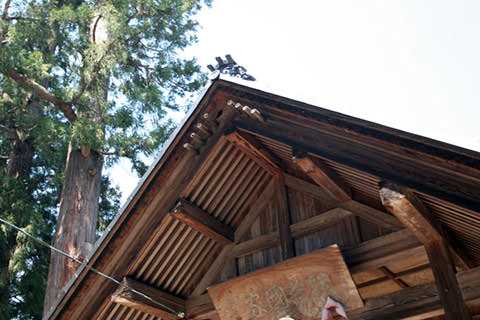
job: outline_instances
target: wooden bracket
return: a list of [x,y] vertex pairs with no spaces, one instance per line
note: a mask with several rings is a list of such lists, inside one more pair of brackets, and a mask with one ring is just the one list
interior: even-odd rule
[[175,218],[196,230],[211,238],[221,244],[225,245],[233,242],[234,234],[234,229],[218,220],[200,208],[185,199],[180,199],[176,206],[170,214]]
[[[152,315],[162,318],[167,319],[178,316],[185,313],[185,300],[135,280],[127,277],[122,280],[122,285],[120,285],[111,297],[112,302]],[[128,288],[131,288],[143,294],[143,295],[136,293]]]

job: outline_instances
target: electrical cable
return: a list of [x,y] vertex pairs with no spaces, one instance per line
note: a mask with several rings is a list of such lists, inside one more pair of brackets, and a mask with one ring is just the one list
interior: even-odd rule
[[4,219],[0,218],[0,222],[1,222],[20,232],[34,240],[42,245],[47,247],[56,252],[61,254],[83,266],[89,270],[107,279],[112,281],[122,287],[133,292],[134,293],[139,295],[157,305],[173,313],[175,317],[184,318],[185,316],[184,312],[180,312],[173,309],[157,301],[153,298],[131,287],[100,271],[88,265],[88,261],[82,261],[61,250],[34,236]]

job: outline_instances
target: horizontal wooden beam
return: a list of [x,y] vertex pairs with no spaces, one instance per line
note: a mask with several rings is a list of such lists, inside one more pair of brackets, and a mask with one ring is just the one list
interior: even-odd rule
[[[349,314],[349,319],[356,320],[398,319],[411,319],[415,316],[415,319],[423,319],[422,315],[441,314],[442,306],[436,286],[434,282],[432,282],[409,288],[389,294],[364,300],[365,307]],[[480,267],[458,273],[456,277],[461,289],[461,293],[467,303],[480,299]]]
[[292,235],[293,238],[297,239],[311,234],[317,232],[327,229],[336,225],[340,223],[345,219],[353,215],[350,211],[340,208],[336,208],[328,211],[302,221],[295,223],[290,226]]
[[[350,248],[342,249],[342,253],[351,273],[357,273],[382,267],[401,260],[426,255],[424,247],[407,229],[399,231],[364,242]],[[240,257],[248,255],[280,245],[280,238],[278,232],[272,232],[237,244],[231,250],[232,257]],[[311,223],[317,225],[316,230],[318,231],[322,230],[322,226],[328,227],[335,222],[333,215],[333,211],[328,211],[332,215],[323,220],[316,217],[309,219]],[[302,222],[291,225],[292,235],[295,238],[300,238],[302,234],[306,235],[311,233],[312,229],[304,229],[303,226],[307,223]]]
[[352,273],[356,273],[368,270],[379,268],[397,261],[418,256],[426,255],[424,247],[411,233],[407,228],[399,231],[389,234],[367,241],[361,243],[353,247],[344,249],[343,248],[342,253],[349,268]]
[[354,200],[350,200],[340,203],[331,198],[325,191],[324,189],[317,185],[295,177],[285,173],[285,184],[294,190],[304,193],[335,207],[339,207],[349,211],[361,218],[365,220],[378,225],[381,227],[391,230],[398,230],[404,227],[402,223],[397,219],[395,217],[384,212],[363,204]]
[[[351,213],[340,208],[335,208],[303,221],[290,225],[290,231],[292,238],[301,238],[316,232],[324,230],[341,222],[346,218],[353,215]],[[278,230],[264,235],[258,236],[250,240],[238,243],[232,250],[232,256],[239,257],[252,254],[259,251],[268,249],[280,245],[280,236]]]
[[[150,286],[127,277],[125,277],[122,282],[123,285],[120,285],[111,297],[112,302],[155,316],[167,319],[178,316],[185,313],[185,300]],[[139,294],[129,289],[131,288],[141,293]]]
[[[388,294],[375,297],[364,300],[364,308],[355,310],[348,313],[348,318],[352,320],[404,319],[426,319],[432,316],[443,314],[442,307],[434,281],[420,285],[408,288]],[[458,273],[456,277],[460,286],[464,298],[468,303],[476,303],[480,298],[480,267]],[[187,315],[194,316],[199,319],[218,319],[213,304],[206,294],[191,300],[187,300]],[[197,314],[202,315],[199,317],[195,316]],[[208,315],[208,317],[203,317],[203,315]]]
[[215,308],[211,299],[208,293],[195,297],[187,299],[185,303],[186,307],[186,314],[187,318],[202,319],[206,316],[209,320],[212,315],[212,312],[216,314]]
[[184,199],[180,199],[177,205],[171,213],[172,216],[181,221],[187,225],[200,232],[221,244],[225,245],[233,242],[234,236],[234,229],[231,227],[223,223],[192,203]]

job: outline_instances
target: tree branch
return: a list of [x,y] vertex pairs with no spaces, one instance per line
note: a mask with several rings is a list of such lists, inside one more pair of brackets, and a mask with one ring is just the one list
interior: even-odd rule
[[56,98],[53,94],[40,84],[33,80],[13,70],[7,70],[3,73],[20,84],[26,87],[33,89],[35,93],[43,99],[52,103],[59,109],[72,124],[75,122],[77,117],[72,107],[72,105]]
[[6,132],[7,133],[13,136],[13,138],[18,139],[19,139],[18,135],[16,131],[16,130],[13,129],[8,127],[1,124],[0,125],[0,131]]
[[[1,31],[0,36],[0,53],[2,52],[4,37],[5,34],[8,29],[8,23],[5,23],[4,27]],[[4,6],[2,17],[2,21],[3,20],[7,22],[9,21],[5,18],[7,18],[9,6],[10,6],[11,0],[7,0]]]

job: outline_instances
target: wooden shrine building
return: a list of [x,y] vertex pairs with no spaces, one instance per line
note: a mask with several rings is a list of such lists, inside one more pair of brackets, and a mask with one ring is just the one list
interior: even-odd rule
[[344,305],[349,319],[480,319],[480,154],[475,152],[299,102],[253,88],[244,81],[217,77],[206,88],[199,101],[173,136],[88,258],[88,265],[122,282],[123,286],[93,272],[85,265],[81,266],[45,319],[92,320],[215,319],[279,319],[288,315],[293,319],[319,319],[328,295]]

